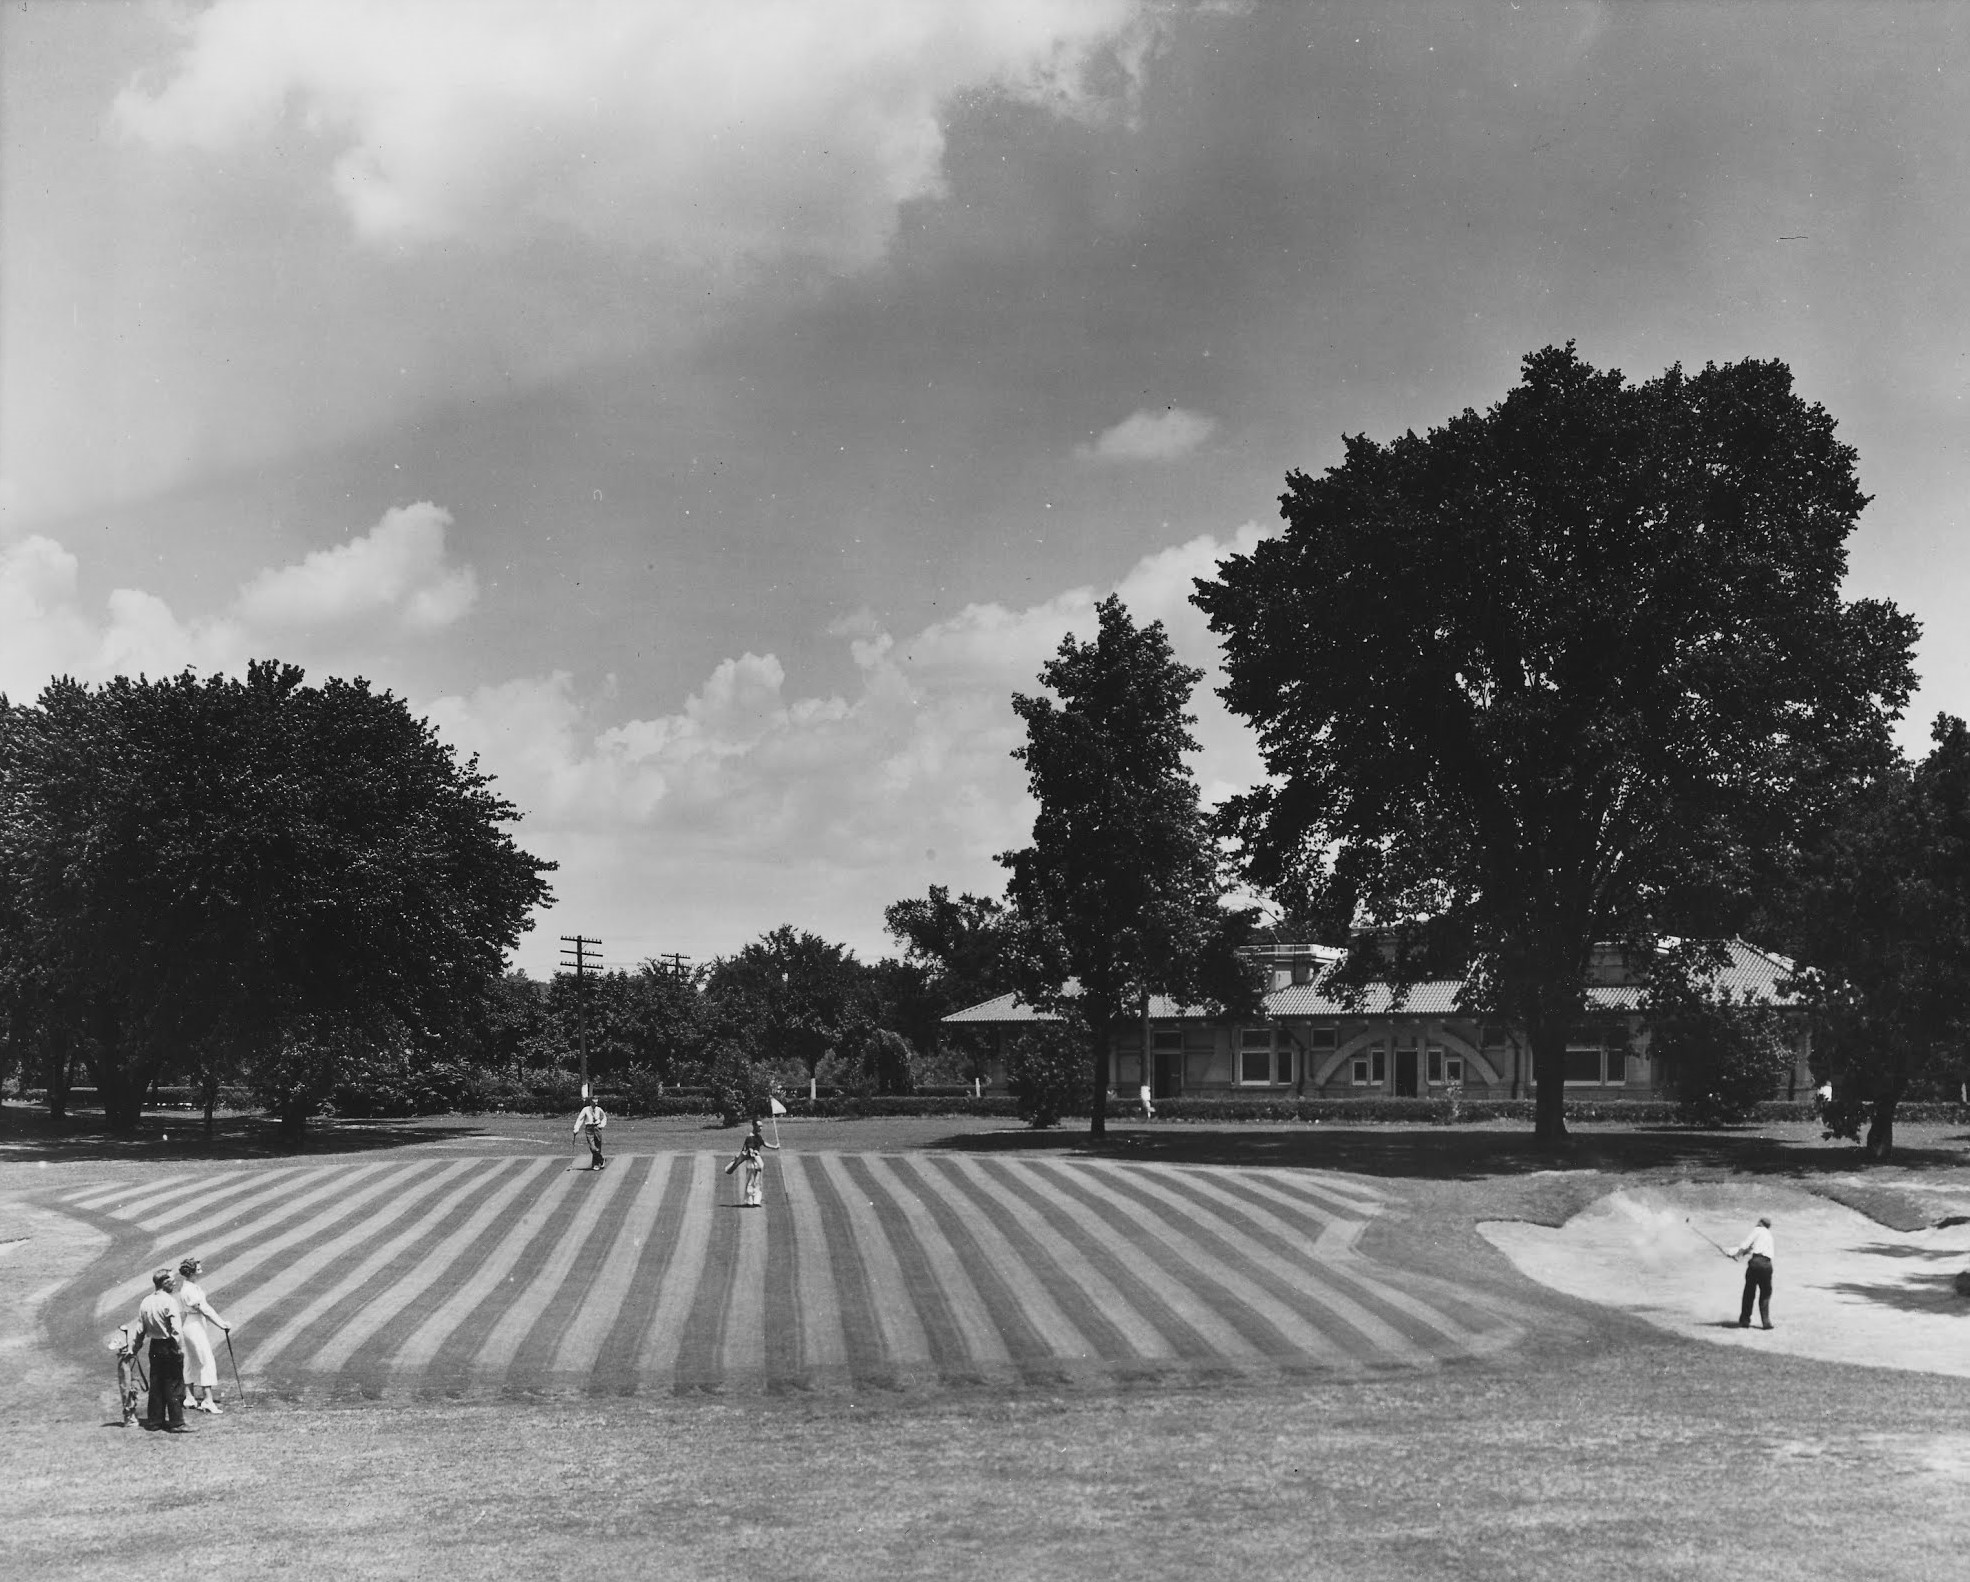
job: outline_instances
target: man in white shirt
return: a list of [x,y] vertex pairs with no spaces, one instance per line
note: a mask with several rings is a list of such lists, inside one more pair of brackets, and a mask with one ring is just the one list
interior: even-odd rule
[[585,1137],[591,1153],[591,1170],[600,1170],[606,1167],[600,1135],[601,1129],[607,1125],[607,1116],[601,1106],[591,1097],[587,1101],[575,1119],[574,1133],[576,1137]]
[[167,1267],[153,1273],[153,1292],[141,1302],[135,1327],[137,1344],[148,1343],[150,1384],[145,1425],[173,1432],[192,1432],[184,1417],[184,1357],[180,1342],[181,1318],[174,1291],[178,1275]]
[[1761,1216],[1749,1237],[1730,1253],[1733,1258],[1748,1255],[1739,1320],[1739,1327],[1749,1327],[1755,1295],[1763,1329],[1773,1329],[1769,1312],[1773,1281],[1773,1260],[1776,1247],[1769,1216]]

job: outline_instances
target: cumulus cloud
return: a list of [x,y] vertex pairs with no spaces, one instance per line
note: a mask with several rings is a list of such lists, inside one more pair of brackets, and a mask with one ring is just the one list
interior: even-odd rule
[[472,569],[451,564],[444,548],[450,514],[427,502],[391,510],[370,531],[341,546],[311,554],[295,565],[266,570],[243,586],[228,607],[214,615],[183,619],[155,594],[135,588],[114,588],[98,614],[84,607],[77,557],[52,539],[35,535],[0,549],[0,691],[16,699],[32,699],[55,674],[98,683],[119,674],[170,674],[188,666],[201,671],[242,669],[247,659],[278,651],[283,657],[373,655],[379,642],[427,637],[465,616],[477,595]]
[[1190,453],[1204,443],[1216,429],[1216,421],[1207,415],[1173,405],[1160,412],[1141,409],[1100,434],[1092,441],[1076,446],[1076,454],[1080,459],[1107,462],[1143,462],[1168,461]]
[[245,622],[264,628],[315,628],[387,613],[412,630],[436,630],[452,624],[469,612],[477,597],[476,577],[469,567],[452,568],[445,562],[445,534],[453,519],[447,511],[428,501],[390,510],[370,532],[342,546],[312,553],[297,565],[264,571],[241,590],[236,609]]
[[848,269],[882,253],[903,203],[942,191],[942,108],[960,92],[996,89],[1073,115],[1090,110],[1092,64],[1126,85],[1156,31],[1142,0],[766,0],[711,5],[684,0],[219,0],[185,20],[182,50],[169,68],[137,79],[115,101],[115,124],[153,145],[226,153],[266,138],[283,120],[317,139],[331,161],[329,177],[359,234],[382,243],[455,236],[509,241],[546,231],[663,248],[702,263],[801,255]]
[[[933,882],[996,893],[1003,877],[992,856],[1029,839],[1032,808],[1012,750],[1024,738],[1009,697],[1037,686],[1037,673],[1068,632],[1091,638],[1101,590],[1082,587],[1024,608],[979,603],[910,634],[890,634],[866,611],[833,627],[857,666],[855,684],[841,694],[803,695],[775,656],[750,653],[722,662],[673,714],[611,722],[608,692],[587,696],[562,672],[440,698],[430,712],[442,735],[498,776],[501,791],[525,809],[528,847],[564,863],[556,883],[565,907],[623,935],[667,918],[673,931],[646,939],[645,954],[725,928],[724,949],[779,921],[794,921],[868,950],[879,949],[882,907]],[[1260,770],[1253,740],[1208,689],[1219,678],[1215,644],[1188,594],[1230,549],[1250,549],[1261,530],[1249,525],[1227,539],[1206,535],[1143,559],[1115,588],[1138,621],[1162,619],[1179,656],[1207,672],[1193,700],[1201,749],[1194,766],[1208,798],[1251,783]],[[614,852],[591,868],[581,853]]]

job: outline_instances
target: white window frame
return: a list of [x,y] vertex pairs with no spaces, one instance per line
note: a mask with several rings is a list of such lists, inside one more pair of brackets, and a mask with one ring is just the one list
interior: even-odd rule
[[[1239,1086],[1274,1086],[1275,1047],[1278,1041],[1274,1029],[1267,1027],[1241,1027],[1237,1055],[1237,1082]],[[1263,1052],[1265,1076],[1253,1079],[1247,1075],[1247,1057]]]
[[1370,1086],[1370,1062],[1365,1052],[1350,1059],[1350,1086]]

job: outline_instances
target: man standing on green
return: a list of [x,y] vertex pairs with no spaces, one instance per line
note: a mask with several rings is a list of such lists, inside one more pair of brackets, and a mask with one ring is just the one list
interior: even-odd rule
[[575,1119],[574,1133],[575,1137],[585,1137],[591,1153],[590,1170],[600,1170],[606,1168],[600,1133],[607,1123],[606,1111],[590,1096]]
[[136,1342],[149,1344],[149,1390],[145,1425],[176,1433],[192,1431],[184,1419],[184,1355],[180,1344],[181,1318],[174,1292],[177,1276],[169,1267],[153,1272],[153,1292],[140,1303],[136,1325]]

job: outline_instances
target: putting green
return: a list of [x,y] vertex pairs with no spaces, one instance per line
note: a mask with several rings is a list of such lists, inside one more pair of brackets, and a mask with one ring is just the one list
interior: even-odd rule
[[1305,1170],[817,1152],[775,1158],[763,1210],[741,1208],[738,1184],[709,1152],[620,1157],[605,1171],[570,1170],[563,1159],[395,1159],[184,1172],[42,1196],[43,1205],[109,1233],[111,1249],[52,1304],[50,1327],[89,1346],[136,1310],[152,1267],[196,1252],[210,1298],[232,1323],[247,1386],[291,1397],[552,1390],[607,1393],[888,1388],[1101,1375],[1141,1377],[1258,1370],[1357,1375],[1491,1353],[1519,1339],[1523,1313],[1500,1299],[1364,1256],[1358,1238],[1385,1205],[1383,1189],[1357,1178]]

